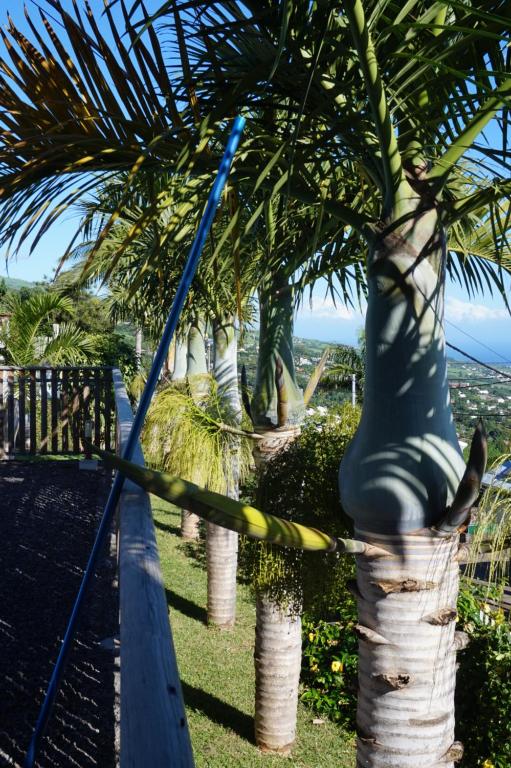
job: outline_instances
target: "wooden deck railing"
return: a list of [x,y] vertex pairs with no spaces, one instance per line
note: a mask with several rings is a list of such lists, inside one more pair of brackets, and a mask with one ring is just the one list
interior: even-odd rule
[[[163,586],[149,496],[132,482],[126,480],[119,505],[119,547],[121,699],[120,730],[120,768],[193,768],[194,764],[176,659],[168,617],[168,609]],[[120,372],[114,369],[113,375],[116,415],[116,450],[122,454],[130,431],[133,415]],[[138,444],[133,460],[140,464],[144,463],[142,448]]]
[[81,437],[84,433],[84,423],[90,421],[93,441],[108,450],[113,447],[114,421],[114,409],[112,383],[112,369],[107,367],[76,367],[64,366],[51,368],[39,366],[24,367],[0,366],[0,460],[28,454],[78,454],[82,452]]

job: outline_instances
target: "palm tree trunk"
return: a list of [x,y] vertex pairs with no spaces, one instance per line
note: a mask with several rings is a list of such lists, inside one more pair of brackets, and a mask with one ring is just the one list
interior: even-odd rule
[[[237,533],[211,523],[207,523],[207,546],[208,600],[207,611],[209,624],[228,629],[234,625],[236,612],[236,580],[239,537]],[[241,406],[238,387],[237,364],[237,341],[234,318],[228,318],[215,322],[213,331],[214,337],[214,362],[213,371],[220,396],[229,413],[229,422],[236,426],[241,425]],[[226,470],[226,492],[229,497],[237,499],[239,495],[238,451],[235,446],[225,458]]]
[[256,744],[264,751],[270,751],[288,754],[291,750],[296,737],[296,724],[299,680],[301,664],[301,617],[275,603],[267,595],[258,595],[256,606],[256,631],[254,656],[256,677],[255,732]]
[[183,334],[177,334],[175,341],[174,364],[172,372],[171,379],[175,383],[184,381],[187,370],[187,359],[188,347],[187,334],[183,336]]
[[390,551],[382,560],[358,556],[359,647],[358,766],[366,768],[416,768],[451,765],[460,748],[454,742],[455,652],[459,638],[455,636],[454,623],[458,584],[457,535],[441,536],[435,529],[452,501],[464,469],[450,408],[443,326],[443,299],[445,260],[445,237],[433,210],[415,216],[408,227],[381,238],[376,251],[370,254],[368,267],[369,289],[366,322],[366,371],[363,412],[359,428],[343,459],[340,470],[341,501],[361,537]]
[[207,366],[205,342],[206,323],[203,318],[198,317],[195,322],[191,324],[188,336],[187,363],[187,374],[188,384],[193,398],[199,403],[209,391],[209,380]]
[[[254,445],[254,459],[259,470],[263,472],[266,462],[275,459],[282,450],[299,435],[305,411],[303,394],[297,383],[293,355],[293,296],[283,275],[275,274],[260,287],[260,326],[258,363],[255,391],[251,406],[254,428],[263,438]],[[285,603],[277,604],[264,592],[258,594],[256,604],[255,672],[256,677],[255,728],[256,743],[262,750],[289,753],[295,740],[299,682],[301,663],[301,621],[299,611],[290,612]]]
[[408,535],[392,536],[358,533],[357,537],[393,552],[393,557],[371,559],[359,557],[357,570],[359,657],[359,692],[357,714],[358,766],[381,768],[392,766],[422,768],[451,765],[460,748],[454,742],[454,716],[453,695],[456,671],[456,651],[463,639],[455,630],[456,605],[459,571],[457,557],[458,537],[446,538]]

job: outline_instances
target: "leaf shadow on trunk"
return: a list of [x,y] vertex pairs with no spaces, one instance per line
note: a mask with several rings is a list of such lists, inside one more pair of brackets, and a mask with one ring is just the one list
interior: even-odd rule
[[165,589],[165,593],[168,606],[180,612],[193,620],[197,620],[203,624],[207,624],[207,614],[206,609],[179,595],[170,589]]
[[207,717],[212,721],[236,733],[242,738],[253,744],[255,743],[253,732],[254,725],[253,718],[214,696],[183,681],[182,682],[182,688],[185,701],[187,707],[201,711]]

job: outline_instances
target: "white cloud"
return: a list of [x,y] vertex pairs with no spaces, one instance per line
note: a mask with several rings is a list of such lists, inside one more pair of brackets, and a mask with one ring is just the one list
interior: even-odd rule
[[445,312],[446,318],[452,321],[487,321],[505,319],[509,319],[509,315],[506,309],[492,308],[479,304],[468,302],[455,298],[448,298],[445,307]]
[[311,318],[350,321],[358,321],[362,320],[365,314],[359,310],[348,307],[341,303],[334,304],[331,296],[321,300],[313,299],[312,307],[306,302],[303,303],[297,313],[298,317],[305,319]]

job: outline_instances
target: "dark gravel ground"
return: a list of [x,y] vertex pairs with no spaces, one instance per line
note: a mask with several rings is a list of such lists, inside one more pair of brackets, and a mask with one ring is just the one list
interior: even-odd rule
[[[95,472],[79,471],[77,461],[46,461],[42,462],[0,462],[0,767],[22,764],[77,592],[111,483],[111,476],[102,470]],[[116,703],[114,676],[118,660],[98,645],[101,640],[118,634],[118,602],[115,566],[109,542],[88,595],[63,682],[37,763],[40,768],[91,767],[110,768],[116,765],[115,733]]]

